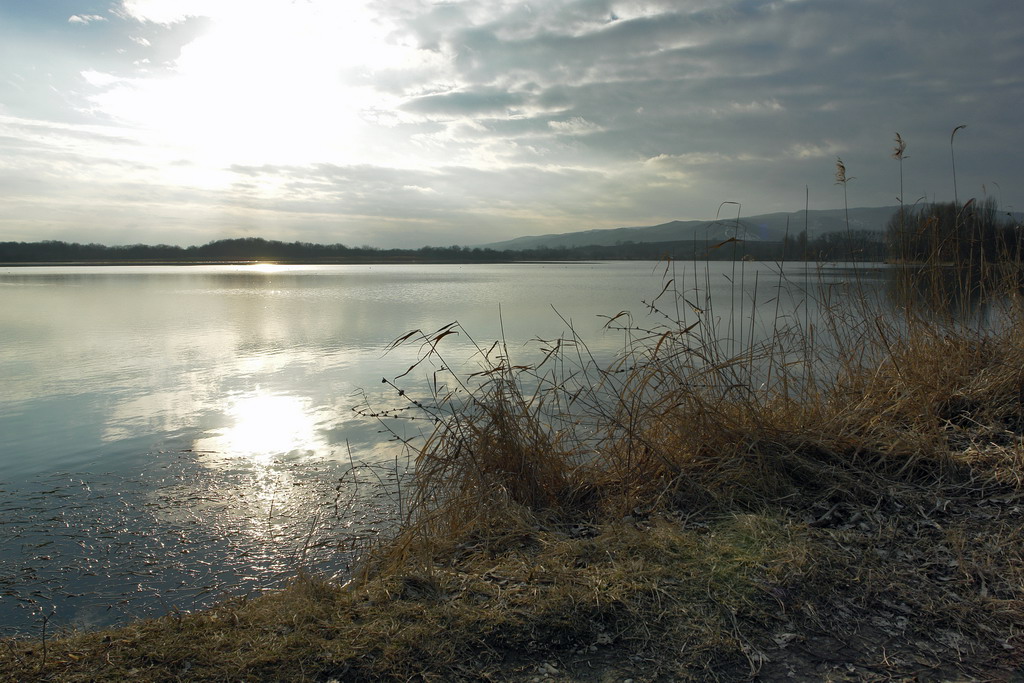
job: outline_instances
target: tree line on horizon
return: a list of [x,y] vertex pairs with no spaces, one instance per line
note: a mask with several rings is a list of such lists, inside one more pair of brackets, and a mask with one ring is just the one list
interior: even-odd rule
[[485,263],[543,261],[622,260],[654,260],[670,257],[680,260],[735,260],[913,262],[971,262],[1019,257],[1024,249],[1020,224],[1000,217],[996,203],[990,199],[981,202],[939,203],[902,209],[893,214],[884,230],[853,230],[830,232],[810,239],[805,230],[779,241],[750,241],[733,238],[718,243],[699,240],[655,242],[624,241],[616,244],[500,250],[460,246],[389,249],[268,240],[255,237],[218,240],[199,246],[151,245],[139,244],[111,246],[49,240],[37,242],[0,242],[0,263],[110,263],[141,264],[269,262],[290,263]]
[[813,240],[759,241],[730,240],[718,243],[700,240],[653,242],[624,241],[613,245],[564,246],[497,250],[489,248],[454,246],[411,249],[390,249],[277,241],[255,238],[217,240],[201,246],[148,245],[142,244],[111,246],[49,240],[37,242],[0,242],[0,263],[37,263],[74,264],[78,263],[167,264],[263,262],[319,264],[342,263],[487,263],[543,261],[654,260],[670,257],[681,260],[730,260],[741,258],[760,260],[798,260],[805,258],[876,260],[885,257],[881,232],[858,231],[856,235],[827,234]]

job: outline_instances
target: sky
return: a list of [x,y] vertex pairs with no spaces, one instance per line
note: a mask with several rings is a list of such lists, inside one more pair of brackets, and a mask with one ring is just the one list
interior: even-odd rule
[[[0,0],[0,241],[58,240],[112,244],[196,244],[236,237],[391,247],[473,245],[530,235],[713,218],[723,202],[738,202],[741,215],[802,210],[908,203],[994,197],[1005,210],[1024,211],[1024,113],[1024,2],[1017,0],[539,0]],[[896,132],[907,143],[902,164],[892,157]],[[849,182],[836,184],[836,158],[844,162]]]

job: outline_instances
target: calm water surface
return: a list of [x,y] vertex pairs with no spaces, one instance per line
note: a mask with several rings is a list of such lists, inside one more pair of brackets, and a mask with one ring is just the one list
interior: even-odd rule
[[[397,396],[380,378],[400,375],[417,359],[415,344],[384,354],[388,343],[414,328],[430,331],[457,320],[482,347],[503,336],[512,355],[527,363],[540,353],[535,338],[552,339],[569,333],[569,322],[599,358],[612,358],[623,344],[621,333],[601,333],[605,317],[627,309],[643,319],[644,305],[662,289],[664,265],[631,262],[588,264],[314,266],[43,267],[0,269],[0,635],[36,632],[47,615],[50,625],[97,627],[175,609],[189,610],[230,594],[275,586],[302,566],[342,576],[366,543],[385,528],[400,502],[394,483],[408,464],[393,435],[352,408],[367,403],[373,408],[396,405]],[[708,290],[721,311],[756,308],[770,322],[778,304],[783,315],[806,315],[804,264],[785,265],[788,285],[780,289],[779,265],[679,264],[674,275],[684,290]],[[445,339],[446,361],[461,372],[475,370],[471,339],[462,334]],[[429,423],[406,419],[389,424],[400,438],[415,438]],[[399,380],[410,393],[426,396],[424,369]],[[825,273],[841,288],[848,272]],[[731,285],[742,274],[743,296]]]

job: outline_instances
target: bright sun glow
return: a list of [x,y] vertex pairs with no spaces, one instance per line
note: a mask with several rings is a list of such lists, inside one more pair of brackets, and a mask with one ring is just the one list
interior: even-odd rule
[[315,451],[327,447],[323,436],[318,433],[316,414],[309,409],[308,401],[298,397],[259,393],[237,398],[227,412],[233,423],[215,435],[201,440],[196,445],[196,449],[231,457],[241,457],[254,461],[264,461],[287,453]]
[[[102,109],[138,127],[202,165],[335,162],[358,158],[372,139],[366,119],[394,106],[394,100],[373,89],[371,74],[422,58],[416,49],[396,43],[390,26],[382,23],[369,9],[373,3],[269,0],[257,3],[228,0],[216,3],[183,3],[167,0],[138,0],[126,4],[126,10],[137,18],[169,23],[191,12],[209,17],[211,27],[182,49],[170,76],[141,78],[115,86],[95,99]],[[196,185],[213,185],[217,179],[195,177]]]

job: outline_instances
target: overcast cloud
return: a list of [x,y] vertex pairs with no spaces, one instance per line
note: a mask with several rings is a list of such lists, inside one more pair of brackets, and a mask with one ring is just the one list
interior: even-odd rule
[[590,0],[529,2],[397,0],[0,0],[0,239],[194,244],[236,236],[382,246],[477,244],[526,235],[714,217],[721,201],[741,202],[744,215],[802,209],[807,188],[811,208],[841,208],[844,194],[832,177],[839,156],[854,179],[847,186],[851,207],[898,204],[901,170],[891,155],[896,131],[908,142],[903,168],[905,201],[953,199],[950,132],[963,123],[954,143],[959,199],[992,195],[1008,210],[1024,210],[1021,109],[1024,98],[1024,7],[1018,0],[709,0],[633,2]]

